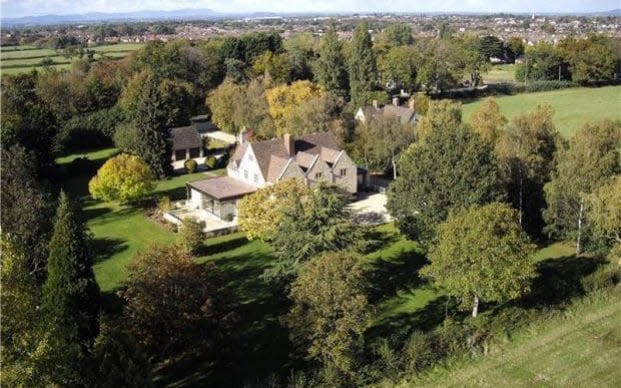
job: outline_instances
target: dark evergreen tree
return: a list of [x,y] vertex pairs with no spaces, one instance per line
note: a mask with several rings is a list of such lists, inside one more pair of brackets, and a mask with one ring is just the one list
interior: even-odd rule
[[38,274],[40,281],[44,279],[45,266],[52,225],[53,208],[49,194],[46,189],[46,183],[36,176],[37,162],[32,152],[19,145],[14,145],[8,148],[3,147],[1,151],[0,172],[0,192],[1,198],[0,225],[3,233],[9,236],[22,248],[28,250],[29,270]]
[[319,58],[316,65],[316,78],[319,84],[323,86],[326,90],[331,91],[340,96],[347,97],[349,89],[349,83],[346,63],[341,42],[340,43],[334,28],[332,27],[324,37],[322,43],[319,53]]
[[373,91],[376,82],[377,76],[376,62],[371,37],[368,31],[369,27],[367,21],[362,21],[355,29],[351,45],[351,51],[349,59],[349,73],[351,101],[354,107],[363,105],[368,102],[369,93]]
[[65,193],[61,192],[56,216],[48,261],[48,277],[43,289],[43,301],[42,305],[44,317],[48,329],[47,344],[48,373],[54,383],[63,386],[89,385],[91,373],[91,354],[93,342],[98,333],[99,291],[92,269],[92,256],[89,250],[87,233],[79,214]]
[[437,128],[429,133],[422,143],[412,145],[400,158],[400,175],[393,183],[389,192],[387,207],[390,213],[396,220],[398,228],[411,239],[425,240],[432,236],[436,225],[445,220],[452,210],[504,200],[506,196],[499,166],[491,147],[469,128],[462,126]]

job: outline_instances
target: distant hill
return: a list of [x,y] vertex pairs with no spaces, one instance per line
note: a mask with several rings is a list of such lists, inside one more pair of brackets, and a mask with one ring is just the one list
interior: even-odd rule
[[197,19],[211,19],[226,16],[209,9],[179,9],[181,10],[165,11],[150,10],[121,13],[108,13],[96,12],[81,14],[56,15],[56,14],[10,18],[1,18],[3,26],[38,25],[70,24],[81,23],[94,23],[106,21],[121,21],[126,20],[130,21],[143,20],[151,21],[156,20]]

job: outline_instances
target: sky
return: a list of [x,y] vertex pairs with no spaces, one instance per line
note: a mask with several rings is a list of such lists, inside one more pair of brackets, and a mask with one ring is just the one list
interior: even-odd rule
[[285,12],[462,12],[584,12],[605,11],[620,8],[621,0],[448,0],[440,1],[418,0],[252,0],[136,0],[132,1],[112,0],[0,0],[0,15],[4,18],[52,14],[79,14],[91,12],[128,12],[146,10],[173,10],[185,8],[208,8],[215,11],[232,13],[262,11]]

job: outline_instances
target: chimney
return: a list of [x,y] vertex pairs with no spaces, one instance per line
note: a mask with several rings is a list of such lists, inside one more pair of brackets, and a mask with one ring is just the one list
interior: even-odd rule
[[247,127],[243,126],[238,135],[238,142],[240,145],[244,143],[245,141],[246,128]]
[[398,97],[393,97],[392,102],[394,106],[399,106],[399,104],[400,102]]
[[294,136],[290,135],[289,133],[285,133],[283,139],[284,137],[284,144],[289,157],[294,157],[295,155],[295,147],[294,143],[295,141]]
[[373,100],[372,103],[373,107],[376,109],[380,108],[379,107],[378,100]]

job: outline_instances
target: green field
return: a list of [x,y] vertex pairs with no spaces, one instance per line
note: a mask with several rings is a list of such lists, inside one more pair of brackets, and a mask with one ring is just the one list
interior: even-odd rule
[[510,83],[515,82],[515,64],[501,64],[499,65],[493,65],[489,71],[483,75],[483,79],[484,83],[488,84],[497,83]]
[[[554,120],[558,130],[565,136],[569,137],[578,129],[588,122],[609,118],[614,120],[621,119],[621,86],[608,86],[597,88],[571,88],[545,92],[529,93],[507,96],[493,97],[498,103],[503,114],[509,119],[517,115],[533,109],[539,104],[549,103],[555,109]],[[472,113],[479,105],[482,99],[478,99],[463,103],[464,119],[467,121]]]
[[621,387],[621,287],[618,286],[610,292],[595,296],[568,308],[565,313],[543,322],[538,322],[515,336],[505,348],[495,351],[483,358],[476,361],[470,361],[461,367],[457,366],[448,369],[438,368],[429,375],[402,386],[457,387],[531,387],[535,386],[556,387]]
[[[4,47],[0,53],[0,72],[3,74],[17,74],[31,71],[32,70],[41,67],[41,61],[47,58],[51,59],[56,64],[49,66],[57,69],[68,68],[73,59],[64,57],[61,50],[56,50],[44,48],[38,48],[31,46],[17,46],[15,47]],[[88,48],[96,52],[94,57],[97,61],[103,58],[109,58],[116,59],[124,57],[143,46],[142,44],[125,43],[90,47]]]

